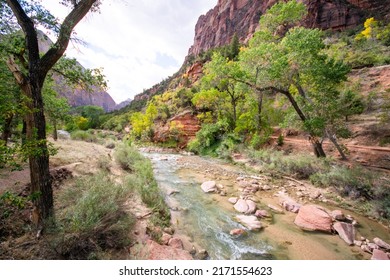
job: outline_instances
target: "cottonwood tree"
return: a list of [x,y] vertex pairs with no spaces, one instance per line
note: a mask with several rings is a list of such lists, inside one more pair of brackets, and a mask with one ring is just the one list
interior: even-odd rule
[[[322,32],[317,29],[308,29],[301,27],[293,27],[292,22],[283,20],[284,16],[288,19],[292,17],[295,23],[303,13],[296,13],[305,7],[295,1],[277,4],[270,11],[272,16],[265,15],[265,19],[272,18],[278,19],[282,26],[278,27],[271,21],[261,27],[250,42],[248,48],[241,52],[240,57],[241,66],[249,73],[250,79],[240,81],[247,84],[258,92],[272,92],[284,95],[289,101],[302,123],[304,129],[308,132],[316,157],[326,157],[322,145],[323,138],[328,137],[333,142],[343,158],[346,158],[336,140],[333,125],[340,114],[338,104],[339,94],[338,87],[346,78],[349,68],[341,62],[336,62],[324,54],[325,45],[322,39]],[[260,19],[260,25],[265,22]]]
[[[20,27],[24,40],[24,47],[21,53],[11,53],[7,60],[7,64],[23,93],[28,99],[27,106],[29,110],[25,116],[26,126],[26,140],[30,146],[29,161],[31,184],[31,191],[34,196],[34,221],[38,228],[42,228],[44,220],[53,214],[53,196],[49,168],[49,153],[46,140],[46,124],[42,94],[43,85],[47,74],[64,54],[70,40],[73,29],[88,12],[97,10],[101,1],[97,0],[64,0],[58,1],[72,9],[61,24],[35,0],[0,0],[1,31],[2,35],[12,32]],[[40,55],[38,43],[37,29],[40,25],[52,30],[58,35],[57,40],[46,53]]]

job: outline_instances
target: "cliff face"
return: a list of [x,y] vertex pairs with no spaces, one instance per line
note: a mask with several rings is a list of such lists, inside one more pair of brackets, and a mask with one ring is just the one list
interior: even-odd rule
[[[259,21],[260,17],[266,10],[279,1],[275,0],[219,0],[217,6],[204,15],[200,17],[196,25],[194,43],[189,51],[189,55],[197,55],[203,51],[230,43],[232,36],[236,33],[242,42],[247,41],[254,33]],[[381,0],[300,0],[308,6],[309,15],[303,24],[309,27],[317,27],[323,29],[341,30],[359,25],[368,17],[374,15],[377,17],[389,17],[390,9],[390,5],[389,1]]]
[[[65,84],[65,83],[61,77],[57,75],[54,75],[54,80],[56,84],[55,89],[61,97],[65,97],[68,101],[69,105],[73,107],[89,105],[93,105],[102,107],[106,112],[108,112],[116,109],[116,103],[108,93],[100,88],[94,87],[91,92],[89,92],[80,88],[73,89]],[[38,31],[38,35],[39,45],[40,52],[47,52],[53,43],[42,31]]]

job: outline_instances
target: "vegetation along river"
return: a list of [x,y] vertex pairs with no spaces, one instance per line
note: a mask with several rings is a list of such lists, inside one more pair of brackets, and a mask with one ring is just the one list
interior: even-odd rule
[[[280,199],[274,195],[281,190],[289,194],[288,183],[281,181],[275,181],[271,178],[252,173],[244,168],[215,159],[173,154],[143,153],[152,161],[156,179],[171,211],[173,225],[176,229],[176,234],[180,235],[187,249],[193,247],[205,249],[208,253],[210,259],[326,259],[330,260],[345,259],[370,259],[370,254],[363,252],[358,246],[349,246],[336,234],[303,231],[294,224],[294,220],[297,214],[285,211],[281,214],[271,211],[267,205],[278,205]],[[236,220],[238,213],[228,201],[229,197],[240,197],[242,190],[236,178],[252,178],[261,179],[258,184],[266,184],[271,186],[269,190],[256,192],[253,196],[258,209],[264,209],[273,217],[260,220],[264,228],[259,231],[249,231]],[[376,222],[357,214],[342,209],[345,215],[350,214],[358,221],[356,239],[378,237],[390,243],[389,229]],[[200,187],[203,182],[211,180],[216,181],[223,190],[223,194],[217,193],[204,193]],[[244,229],[247,233],[240,236],[234,236],[229,233],[233,229]],[[341,209],[328,205],[324,205],[328,210]]]

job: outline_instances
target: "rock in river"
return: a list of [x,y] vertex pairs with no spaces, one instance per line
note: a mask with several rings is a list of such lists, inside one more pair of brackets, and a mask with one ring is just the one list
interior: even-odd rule
[[299,227],[305,230],[314,231],[318,231],[331,232],[332,228],[332,218],[325,209],[319,206],[313,205],[306,205],[301,207],[295,219],[294,223]]
[[353,245],[354,244],[355,236],[355,229],[353,225],[348,223],[342,222],[336,222],[333,226],[333,227],[340,237],[342,239],[349,245]]
[[242,213],[246,213],[248,211],[249,207],[246,201],[242,199],[239,199],[234,206],[234,209],[239,212]]
[[390,250],[390,244],[389,244],[377,237],[373,239],[373,242],[380,247],[387,250]]
[[207,193],[216,192],[218,190],[216,186],[216,182],[214,181],[209,181],[202,183],[201,187],[204,192]]
[[384,252],[380,250],[376,249],[374,249],[372,255],[371,260],[389,260],[389,259],[388,255]]
[[257,218],[256,216],[255,216],[237,215],[236,217],[240,223],[250,230],[259,230],[262,228],[262,224],[261,223]]

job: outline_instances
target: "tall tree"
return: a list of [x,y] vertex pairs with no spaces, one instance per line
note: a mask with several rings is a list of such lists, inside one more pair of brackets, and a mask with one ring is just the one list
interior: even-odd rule
[[[29,101],[27,105],[30,109],[25,118],[26,124],[26,140],[33,150],[29,156],[29,161],[31,184],[31,192],[35,194],[34,209],[35,223],[39,228],[43,227],[43,221],[53,214],[53,196],[49,168],[49,153],[46,141],[46,124],[42,94],[42,89],[46,76],[49,71],[63,55],[68,45],[73,29],[89,11],[97,9],[100,4],[100,0],[65,0],[59,1],[71,7],[71,12],[67,15],[62,24],[58,24],[53,16],[48,12],[35,0],[28,1],[24,0],[1,0],[0,5],[0,14],[2,23],[1,30],[9,30],[17,24],[23,32],[25,48],[23,53],[9,55],[7,62],[8,67],[13,74],[20,88]],[[45,54],[40,55],[38,46],[37,29],[40,23],[59,33],[56,41]]]

